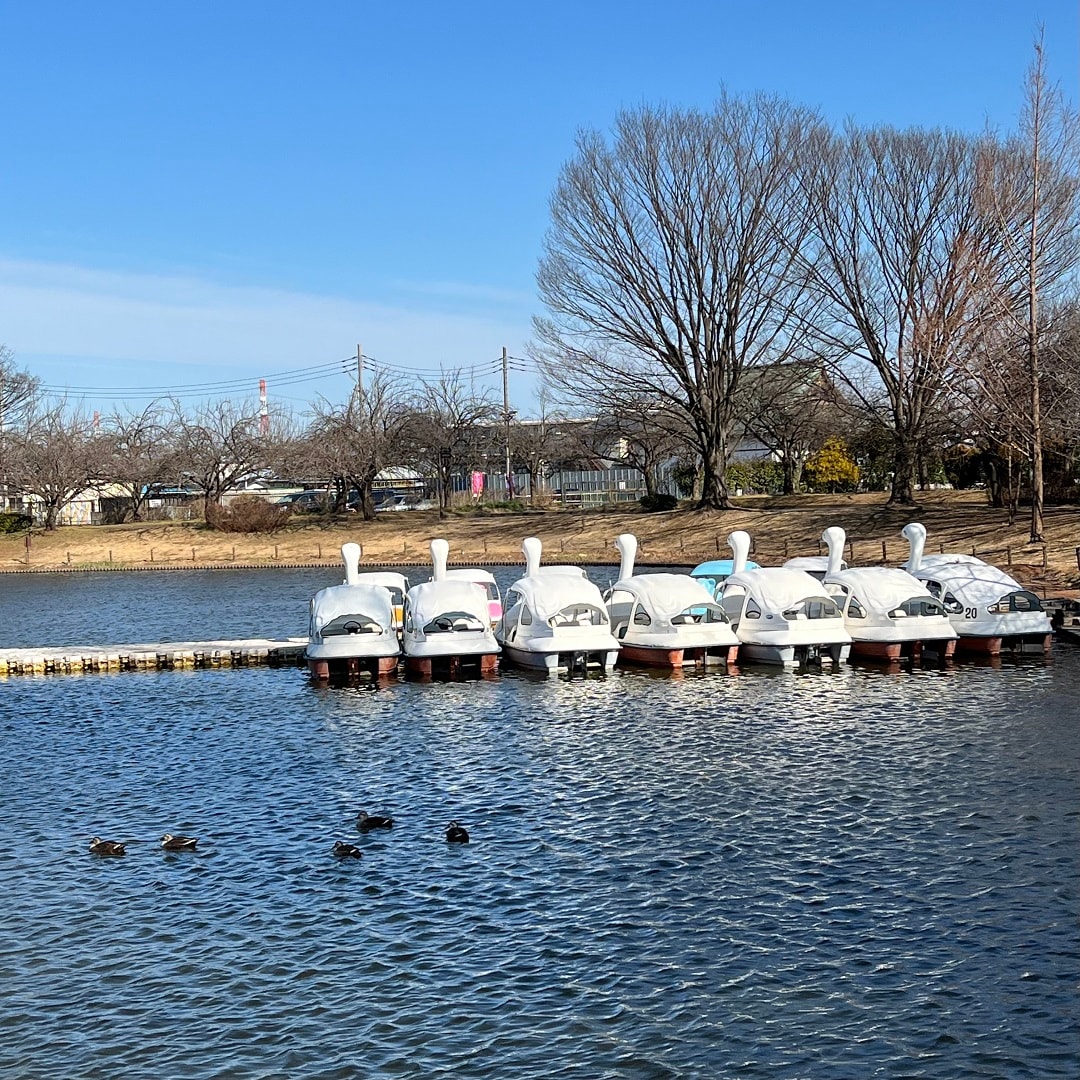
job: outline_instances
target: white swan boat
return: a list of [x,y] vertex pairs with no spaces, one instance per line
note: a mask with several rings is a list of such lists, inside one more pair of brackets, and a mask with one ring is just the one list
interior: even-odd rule
[[822,584],[804,571],[780,567],[744,569],[750,545],[750,536],[741,529],[730,534],[727,540],[733,551],[734,572],[718,586],[718,599],[735,628],[740,643],[739,656],[747,661],[791,666],[828,661],[835,666],[847,658],[851,643],[841,612]]
[[709,588],[685,574],[655,573],[633,575],[638,540],[629,533],[617,535],[615,543],[621,558],[619,578],[605,595],[613,633],[622,646],[618,661],[672,669],[686,666],[730,664],[736,660],[739,642],[724,611],[715,601]]
[[922,524],[913,521],[904,527],[902,534],[909,542],[910,552],[906,570],[925,584],[930,594],[941,602],[958,634],[957,651],[995,656],[1003,651],[1041,653],[1049,652],[1052,642],[1052,626],[1039,598],[1003,571],[975,557],[962,554],[928,555],[924,553],[926,530]]
[[454,676],[466,670],[490,673],[496,669],[500,650],[491,628],[486,591],[472,581],[448,578],[446,574],[449,546],[444,539],[431,540],[432,580],[411,587],[405,597],[402,636],[406,668],[413,673],[427,676],[444,673]]
[[489,620],[493,628],[502,616],[502,597],[496,579],[490,571],[480,568],[456,568],[446,570],[446,577],[450,580],[464,580],[476,584],[485,591],[488,601]]
[[551,673],[595,666],[609,672],[614,666],[621,645],[613,635],[606,605],[598,587],[577,567],[541,567],[542,544],[537,537],[528,537],[521,546],[526,560],[526,574],[508,589],[503,617],[496,629],[496,635],[507,659],[525,667],[543,670]]
[[397,670],[401,648],[396,627],[392,597],[388,588],[365,581],[358,571],[361,554],[360,544],[346,543],[340,547],[346,574],[344,584],[324,588],[315,594],[309,607],[309,642],[304,654],[309,670],[316,679],[327,679],[334,675],[354,675],[364,672],[383,676]]
[[847,568],[842,559],[845,541],[844,529],[830,526],[821,535],[828,549],[827,566],[823,576],[825,588],[834,598],[844,617],[845,626],[852,638],[851,655],[857,658],[890,662],[908,659],[917,662],[930,654],[941,660],[951,657],[955,649],[957,635],[941,603],[929,594],[927,586],[903,569],[877,566],[871,567]]

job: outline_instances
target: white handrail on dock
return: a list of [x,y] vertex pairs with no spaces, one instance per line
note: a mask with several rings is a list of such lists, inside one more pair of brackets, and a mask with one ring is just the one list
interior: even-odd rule
[[166,670],[192,668],[263,666],[295,666],[302,663],[308,640],[304,638],[220,640],[199,642],[173,642],[149,644],[73,647],[0,648],[0,675],[83,673],[140,670]]

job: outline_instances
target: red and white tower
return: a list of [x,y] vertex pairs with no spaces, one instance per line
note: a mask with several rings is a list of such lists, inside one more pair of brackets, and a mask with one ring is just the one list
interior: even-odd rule
[[259,382],[260,408],[260,416],[259,427],[260,435],[266,437],[269,433],[269,414],[268,410],[266,381],[263,377]]

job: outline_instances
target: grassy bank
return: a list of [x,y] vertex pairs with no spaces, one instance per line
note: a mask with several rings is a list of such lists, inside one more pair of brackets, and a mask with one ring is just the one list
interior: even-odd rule
[[387,513],[370,523],[350,514],[328,519],[310,515],[297,517],[273,534],[228,534],[211,531],[200,523],[131,524],[116,526],[74,526],[46,532],[0,537],[0,572],[90,569],[135,569],[234,566],[338,565],[340,544],[351,539],[362,544],[366,564],[426,564],[430,539],[442,536],[450,542],[452,563],[521,563],[521,539],[532,534],[543,540],[546,561],[617,563],[613,539],[620,532],[633,532],[639,539],[639,563],[687,565],[730,554],[725,537],[736,528],[750,532],[757,561],[772,565],[790,556],[819,553],[822,529],[838,524],[848,532],[849,559],[856,564],[900,563],[908,552],[899,530],[910,520],[921,520],[928,530],[927,550],[972,552],[1011,571],[1026,584],[1058,589],[1079,587],[1080,506],[1050,507],[1046,513],[1046,546],[1029,546],[1025,517],[1010,525],[1006,512],[988,506],[983,492],[930,492],[915,510],[887,508],[884,494],[738,499],[735,511],[702,512],[686,509],[650,515],[635,508],[591,511],[552,510],[507,514],[473,511],[440,517],[437,511]]

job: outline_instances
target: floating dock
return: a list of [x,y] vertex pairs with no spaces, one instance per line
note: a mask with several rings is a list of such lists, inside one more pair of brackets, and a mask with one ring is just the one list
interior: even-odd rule
[[72,674],[148,670],[164,670],[261,666],[280,667],[302,665],[307,642],[307,637],[278,640],[254,639],[81,647],[0,648],[0,676],[44,674]]

